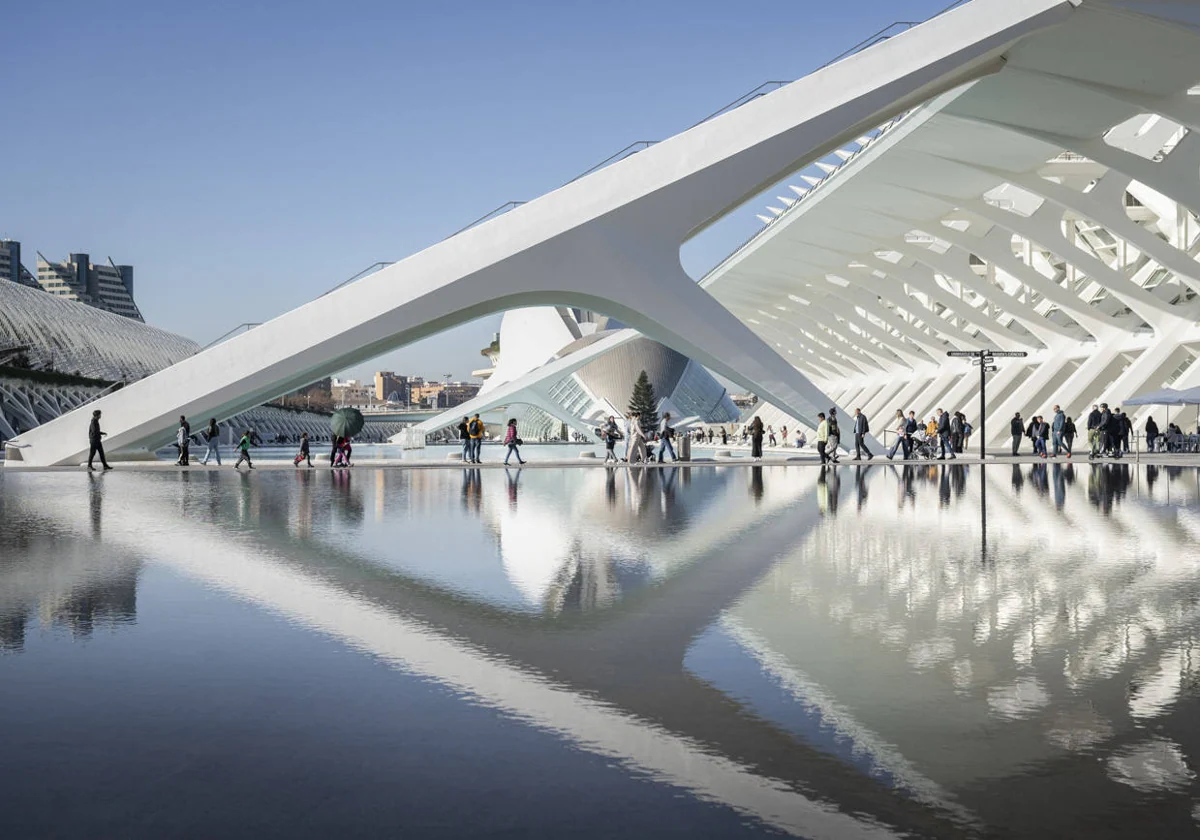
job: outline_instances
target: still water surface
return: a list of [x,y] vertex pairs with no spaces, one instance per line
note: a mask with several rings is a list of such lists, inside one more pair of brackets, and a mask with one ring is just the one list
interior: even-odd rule
[[403,470],[0,474],[0,837],[654,836],[707,837],[1200,837],[1200,689],[1192,653],[1200,623],[1200,472],[1107,464],[1063,465],[797,468],[713,466],[656,470]]

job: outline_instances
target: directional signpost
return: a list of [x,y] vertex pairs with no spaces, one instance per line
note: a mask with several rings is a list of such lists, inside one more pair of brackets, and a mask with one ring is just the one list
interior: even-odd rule
[[985,396],[986,382],[986,374],[998,370],[993,359],[1000,358],[1022,358],[1027,357],[1028,353],[1024,351],[1007,351],[988,349],[983,349],[975,351],[948,351],[946,356],[954,358],[972,358],[972,365],[980,368],[980,410],[979,423],[980,457],[981,461],[986,458],[986,430],[985,426],[986,412],[986,400]]

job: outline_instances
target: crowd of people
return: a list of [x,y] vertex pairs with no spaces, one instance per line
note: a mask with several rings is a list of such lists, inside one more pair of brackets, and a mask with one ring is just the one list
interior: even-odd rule
[[[919,419],[914,411],[897,410],[887,431],[895,436],[886,456],[889,461],[899,456],[904,460],[953,460],[968,448],[974,429],[964,414],[939,408],[926,422]],[[640,414],[630,411],[620,421],[612,414],[595,432],[605,446],[605,463],[661,463],[678,460],[673,443],[679,435],[668,411],[655,423],[646,424]],[[1026,420],[1018,411],[1010,421],[1011,455],[1017,457],[1026,438],[1035,457],[1044,458],[1073,457],[1078,430],[1075,420],[1055,404],[1049,418],[1038,414]],[[1111,410],[1106,402],[1093,405],[1085,424],[1089,459],[1128,455],[1134,434],[1132,419],[1118,407]],[[839,463],[842,434],[836,407],[818,414],[814,440],[821,465]],[[782,425],[779,435],[757,415],[741,429],[740,443],[750,445],[752,459],[761,461],[764,445],[788,447],[788,428]],[[1150,416],[1144,428],[1147,452],[1179,452],[1194,447],[1177,424],[1171,422],[1163,432]],[[479,414],[463,418],[458,428],[464,463],[481,464],[481,447],[487,430]],[[866,445],[870,427],[865,413],[855,408],[850,430],[856,460],[872,460],[875,456]],[[101,410],[94,410],[89,428],[88,470],[93,470],[97,455],[104,470],[113,469],[106,460],[100,426]],[[221,463],[219,425],[213,417],[199,435],[207,447],[199,464]],[[190,445],[194,438],[187,418],[181,415],[176,435],[177,466],[191,464]],[[693,429],[686,433],[697,443],[729,445],[733,434],[724,426]],[[333,435],[330,456],[331,467],[351,467],[352,444],[349,437]],[[527,462],[522,458],[516,419],[510,417],[505,428],[506,466],[514,456],[520,466]],[[250,448],[258,443],[253,430],[246,429],[236,446],[239,457],[233,468],[238,469],[244,461],[253,470]],[[303,432],[293,463],[298,468],[302,462],[313,468],[308,432]],[[806,432],[796,427],[794,446],[799,449],[808,446]],[[625,446],[620,457],[615,450],[622,440]]]

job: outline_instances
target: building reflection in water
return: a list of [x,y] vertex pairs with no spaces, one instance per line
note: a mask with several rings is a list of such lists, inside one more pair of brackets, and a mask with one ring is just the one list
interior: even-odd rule
[[[81,635],[135,619],[139,560],[96,562],[98,543],[166,564],[493,703],[620,757],[633,735],[655,745],[643,755],[686,754],[671,779],[707,791],[687,770],[710,754],[737,755],[790,781],[791,762],[814,751],[834,757],[837,766],[819,765],[825,778],[846,772],[871,784],[839,795],[871,797],[876,784],[966,824],[1012,834],[1036,814],[1049,828],[1079,820],[1100,794],[1111,805],[1125,796],[1188,797],[1195,791],[1196,637],[1200,619],[1200,478],[1195,470],[1139,470],[1134,464],[1049,464],[1014,469],[946,464],[810,469],[704,467],[682,482],[679,470],[415,470],[340,477],[326,473],[194,476],[187,484],[160,475],[121,484],[121,507],[106,509],[103,483],[80,483],[77,476],[8,476],[0,502],[0,645],[20,649],[32,620]],[[603,699],[586,733],[553,716],[555,709],[583,708],[585,695]],[[566,702],[536,672],[567,681],[569,670],[585,685]],[[420,626],[388,597],[449,618]],[[797,775],[797,786],[765,784],[781,798],[821,778]],[[1036,798],[995,794],[1036,778]],[[838,509],[842,476],[854,482],[855,505]],[[709,752],[662,741],[676,731],[702,742]],[[1092,834],[1120,836],[1130,825],[1109,820]],[[470,683],[473,674],[508,668],[486,687]],[[681,694],[663,699],[644,688],[657,680]],[[519,703],[540,693],[547,702],[533,713]],[[718,788],[723,802],[741,796],[733,783]],[[662,726],[635,734],[639,716]],[[705,775],[745,771],[705,764]],[[977,563],[986,528],[989,563]],[[591,669],[589,658],[604,654],[607,669]],[[570,614],[584,612],[590,621],[567,625]],[[19,491],[45,481],[41,495]],[[501,690],[518,683],[522,700]],[[510,665],[528,655],[529,671]]]
[[103,481],[89,474],[86,487],[86,499],[56,498],[50,504],[74,504],[86,509],[89,541],[77,541],[34,511],[14,512],[11,497],[7,507],[0,492],[0,651],[22,651],[32,621],[44,630],[65,630],[73,639],[86,640],[98,631],[115,630],[136,623],[140,563],[127,560],[110,561],[102,548],[96,548],[104,534],[104,504]]
[[[1040,804],[1058,788],[1067,796],[1062,809],[1091,807],[1091,797],[1071,799],[1074,773],[1105,776],[1084,784],[1115,783],[1139,791],[1196,793],[1198,725],[1193,724],[1200,688],[1195,648],[1200,629],[1200,481],[1195,470],[1177,472],[1168,493],[1160,467],[1141,470],[1134,463],[1057,463],[986,468],[953,464],[861,470],[858,515],[836,515],[835,470],[823,471],[816,498],[823,523],[695,643],[688,660],[692,672],[807,742],[922,800],[960,803],[989,822],[1021,819],[984,793],[989,787],[1029,775],[1039,777]],[[735,646],[762,678],[710,664],[710,651]],[[985,537],[991,563],[976,562]],[[986,496],[986,522],[979,516]]]

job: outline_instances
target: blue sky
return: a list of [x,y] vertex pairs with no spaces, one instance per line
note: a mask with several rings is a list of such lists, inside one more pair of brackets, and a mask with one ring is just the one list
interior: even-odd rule
[[[394,260],[419,251],[504,201],[531,198],[565,181],[634,140],[669,137],[764,81],[798,78],[893,20],[920,20],[943,8],[950,0],[803,1],[748,6],[729,2],[402,2],[63,2],[7,3],[0,63],[6,117],[0,137],[4,176],[0,193],[0,236],[21,240],[31,269],[36,249],[56,260],[75,250],[135,265],[136,298],[148,322],[206,343],[242,321],[262,322],[322,293],[376,260]],[[389,354],[357,371],[388,370],[465,379],[500,320],[496,315]],[[749,209],[684,251],[687,270],[700,273],[756,227]]]

